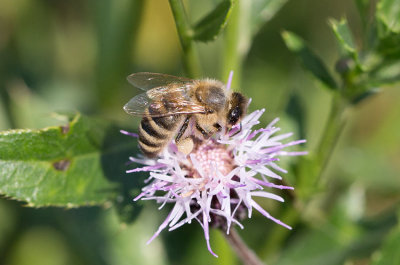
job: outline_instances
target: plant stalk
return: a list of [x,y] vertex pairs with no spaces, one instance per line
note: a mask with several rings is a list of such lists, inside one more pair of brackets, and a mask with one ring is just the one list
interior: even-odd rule
[[181,44],[184,55],[183,56],[185,70],[188,76],[192,78],[199,78],[201,74],[200,62],[194,46],[194,41],[192,37],[193,34],[186,15],[183,4],[181,0],[169,0],[170,5],[173,15]]
[[[144,2],[140,0],[122,1],[120,3],[116,1],[99,0],[94,2],[94,7],[96,14],[96,24],[98,48],[98,52],[95,73],[95,82],[97,102],[98,106],[96,108],[102,110],[120,103],[118,94],[122,91],[117,87],[121,87],[125,83],[126,73],[129,72],[131,58],[132,44],[136,45],[136,38],[139,28],[143,12]],[[114,87],[113,93],[110,92],[110,87]]]
[[240,36],[240,16],[242,11],[239,6],[241,2],[235,1],[230,15],[228,24],[225,31],[224,37],[223,60],[221,79],[227,81],[230,71],[234,72],[232,83],[232,87],[238,90],[240,85],[241,76],[242,68],[242,56],[239,50]]
[[266,264],[262,262],[259,258],[244,242],[238,233],[235,228],[231,228],[229,234],[226,234],[223,230],[223,233],[231,246],[243,263],[243,264],[248,265],[266,265]]
[[316,183],[320,180],[324,172],[333,152],[336,145],[338,139],[342,131],[347,120],[345,116],[346,104],[340,94],[336,94],[333,98],[329,115],[317,149],[315,153],[315,161],[318,165],[318,169],[316,173]]

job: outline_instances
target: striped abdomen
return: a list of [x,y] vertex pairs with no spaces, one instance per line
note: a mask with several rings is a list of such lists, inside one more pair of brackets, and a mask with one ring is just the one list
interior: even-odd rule
[[156,117],[144,116],[139,127],[139,146],[145,155],[150,158],[156,157],[174,137],[179,126],[181,122],[185,115],[169,115],[171,116]]

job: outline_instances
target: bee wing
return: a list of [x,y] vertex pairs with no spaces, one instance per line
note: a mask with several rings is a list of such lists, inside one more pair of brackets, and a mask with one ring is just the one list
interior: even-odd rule
[[132,85],[138,88],[146,91],[150,89],[158,87],[167,86],[172,83],[177,84],[184,84],[193,82],[193,80],[188,78],[174,76],[165,74],[145,72],[138,72],[140,73],[135,73],[128,76],[127,79]]
[[129,114],[137,116],[148,116],[155,117],[168,116],[176,114],[206,113],[206,110],[204,106],[191,101],[187,94],[187,90],[191,87],[187,85],[180,85],[182,86],[158,87],[149,90],[132,98],[123,108]]

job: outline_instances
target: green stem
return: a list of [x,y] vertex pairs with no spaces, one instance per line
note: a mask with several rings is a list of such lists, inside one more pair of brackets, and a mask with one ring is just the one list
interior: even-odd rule
[[229,234],[223,233],[227,239],[227,240],[243,263],[243,264],[248,265],[265,265],[251,249],[245,244],[240,236],[236,230],[237,229],[231,228]]
[[[136,39],[140,24],[143,11],[144,1],[139,0],[123,1],[120,3],[116,1],[100,0],[95,1],[94,9],[97,11],[96,17],[98,52],[95,76],[95,82],[97,91],[96,96],[99,104],[98,108],[103,110],[109,107],[114,108],[116,103],[120,104],[119,95],[123,91],[117,88],[122,86],[125,82],[126,74],[129,71],[131,59],[132,44],[137,44]],[[114,87],[111,93],[110,87]]]
[[224,40],[223,57],[222,74],[221,79],[225,81],[226,79],[227,81],[230,71],[234,71],[232,83],[232,87],[236,90],[239,88],[241,79],[242,65],[243,58],[241,53],[239,49],[240,37],[240,20],[241,12],[243,12],[240,8],[240,0],[234,2],[228,24],[225,31]]
[[322,135],[317,149],[315,153],[315,162],[317,165],[316,177],[315,181],[318,182],[321,178],[323,174],[335,147],[338,139],[344,127],[346,120],[345,114],[345,110],[347,105],[346,103],[340,94],[336,94],[333,98],[329,115]]
[[184,61],[184,66],[187,73],[191,78],[196,78],[200,77],[200,63],[194,46],[194,42],[192,38],[192,29],[188,22],[185,12],[183,4],[181,0],[169,0],[170,5],[174,18],[176,26],[180,40],[184,55],[183,57]]

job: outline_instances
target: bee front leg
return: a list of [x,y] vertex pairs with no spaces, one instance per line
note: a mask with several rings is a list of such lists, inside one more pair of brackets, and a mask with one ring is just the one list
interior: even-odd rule
[[220,132],[222,130],[222,126],[220,124],[216,123],[213,125],[217,132]]
[[203,135],[204,139],[209,139],[211,137],[212,133],[213,132],[208,132],[203,129],[199,124],[196,124],[196,129]]

